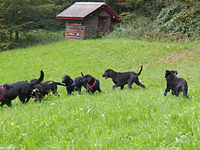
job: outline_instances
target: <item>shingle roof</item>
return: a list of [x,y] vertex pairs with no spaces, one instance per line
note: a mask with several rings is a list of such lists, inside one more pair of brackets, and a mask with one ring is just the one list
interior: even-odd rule
[[77,2],[72,5],[56,16],[59,19],[72,19],[83,20],[92,14],[96,11],[103,7],[111,14],[116,22],[121,22],[121,21],[117,15],[108,7],[106,3],[102,2]]

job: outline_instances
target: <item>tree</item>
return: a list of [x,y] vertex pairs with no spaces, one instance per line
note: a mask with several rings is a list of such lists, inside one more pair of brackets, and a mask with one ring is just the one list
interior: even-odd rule
[[27,19],[31,11],[29,5],[30,0],[0,0],[0,24],[4,25],[3,26],[3,29],[8,31],[7,32],[9,33],[10,37],[9,39],[12,40],[12,34],[15,33],[15,38],[17,42],[19,39],[19,32],[23,30],[23,26],[24,26],[29,23],[30,23]]

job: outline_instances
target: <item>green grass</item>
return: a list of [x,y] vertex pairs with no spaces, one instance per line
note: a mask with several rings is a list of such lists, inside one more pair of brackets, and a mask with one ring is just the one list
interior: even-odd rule
[[[31,100],[25,105],[21,104],[18,98],[12,101],[13,107],[8,109],[7,105],[0,109],[0,149],[83,149],[158,149],[200,149],[200,116],[200,75],[200,43],[179,44],[171,43],[151,43],[142,41],[120,40],[102,39],[104,40],[88,40],[78,41],[68,40],[52,44],[8,51],[0,53],[1,61],[1,67],[0,84],[11,83],[21,80],[26,80],[30,81],[33,78],[38,78],[42,69],[45,74],[44,81],[50,80],[61,81],[62,76],[67,74],[74,78],[81,75],[80,72],[86,74],[90,74],[100,80],[101,84],[102,94],[96,93],[92,95],[85,94],[85,89],[82,89],[82,96],[75,92],[69,97],[64,87],[58,87],[60,98],[53,95],[44,98],[41,103]],[[131,91],[126,84],[125,90],[116,89],[112,90],[113,83],[111,79],[104,80],[102,75],[106,69],[111,68],[118,72],[131,71],[139,72],[141,65],[145,65],[139,79],[147,88],[146,90],[134,84]],[[172,96],[170,92],[165,98],[164,91],[166,87],[164,76],[166,69],[178,71],[178,76],[186,79],[189,87],[188,96],[192,99],[186,99],[181,92],[179,97]]]

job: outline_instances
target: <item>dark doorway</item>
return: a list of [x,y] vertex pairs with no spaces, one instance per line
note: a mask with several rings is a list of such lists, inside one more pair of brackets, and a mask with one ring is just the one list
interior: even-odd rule
[[106,30],[106,19],[107,21],[106,17],[99,17],[99,22],[98,26],[101,31],[102,33],[103,31],[103,36],[105,34]]

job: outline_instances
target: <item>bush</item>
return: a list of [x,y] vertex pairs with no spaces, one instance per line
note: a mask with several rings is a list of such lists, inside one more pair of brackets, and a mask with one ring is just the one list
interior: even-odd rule
[[176,5],[170,6],[163,9],[162,10],[158,16],[156,21],[154,22],[159,26],[160,30],[160,31],[164,31],[166,33],[174,33],[179,34],[183,36],[185,35],[189,37],[187,38],[193,37],[197,32],[199,35],[200,31],[199,23],[200,19],[197,15],[195,15],[197,10],[196,7],[197,6],[192,7],[185,5],[180,4],[182,3],[176,3]]
[[26,33],[20,38],[20,44],[23,48],[24,47],[35,45],[41,45],[51,43],[58,41],[64,40],[64,34],[66,33],[62,32],[54,32],[46,30],[41,30],[42,29],[38,30],[33,30]]
[[14,41],[16,40],[4,42],[0,43],[1,49],[1,51],[4,51],[8,49],[12,49],[21,47],[25,48],[29,46],[41,45],[46,44],[52,43],[57,41],[61,41],[65,39],[64,36],[65,32],[54,32],[46,30],[38,29],[40,30],[33,30],[25,33],[24,31],[19,37],[19,41]]
[[156,20],[152,21],[149,21],[152,19],[139,15],[134,14],[136,13],[125,13],[121,14],[122,23],[117,27],[115,27],[114,31],[107,37],[112,38],[118,38],[143,40],[152,41],[172,42],[176,42],[191,41],[200,40],[200,2],[199,2],[192,6],[187,5],[183,3],[176,3],[166,7],[162,9],[158,16],[157,16]]
[[103,36],[103,32],[98,28],[93,28],[93,30],[92,28],[88,34],[84,36],[84,39],[96,39],[104,37]]

